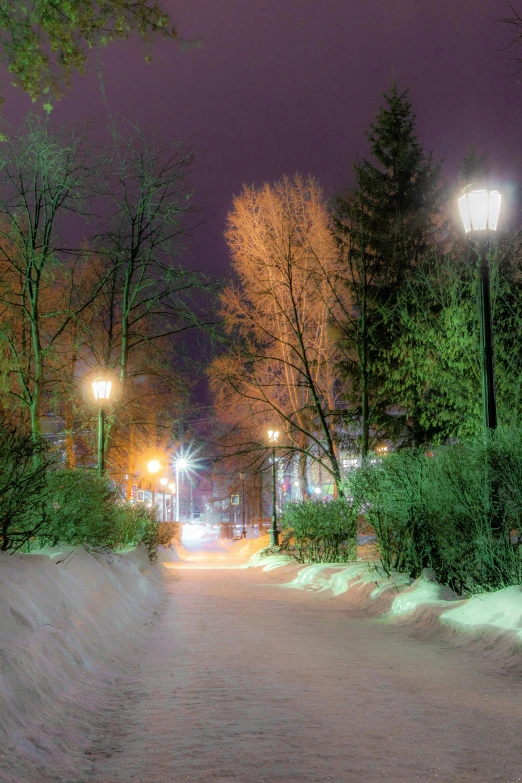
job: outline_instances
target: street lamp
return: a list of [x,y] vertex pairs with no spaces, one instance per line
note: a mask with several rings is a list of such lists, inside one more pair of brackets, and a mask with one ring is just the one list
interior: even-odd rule
[[501,195],[498,191],[485,188],[475,188],[468,185],[458,200],[459,209],[465,231],[476,244],[478,253],[479,289],[479,310],[483,411],[485,430],[494,430],[497,425],[494,374],[493,337],[491,311],[489,255],[490,235],[497,230],[501,204]]
[[100,479],[103,475],[105,467],[104,450],[105,408],[109,402],[112,386],[112,382],[106,378],[101,377],[97,377],[92,384],[94,396],[98,403],[99,408],[98,425],[98,471]]
[[153,459],[148,462],[147,467],[148,471],[152,474],[153,478],[152,479],[152,505],[154,508],[155,502],[155,489],[156,481],[155,474],[158,473],[161,468],[161,463],[157,459]]
[[245,540],[247,536],[245,522],[245,483],[246,473],[239,473],[239,477],[242,483],[242,536]]
[[268,439],[272,446],[272,524],[270,532],[270,542],[271,546],[278,546],[279,540],[277,525],[276,492],[276,445],[279,439],[279,431],[274,429],[268,429]]
[[182,457],[178,457],[175,461],[176,479],[176,522],[179,522],[180,510],[179,503],[180,505],[180,487],[179,478],[180,472],[186,469],[189,465],[188,460]]
[[163,514],[162,521],[165,522],[166,520],[166,514],[165,493],[165,488],[168,482],[168,478],[164,477],[163,476],[160,480],[160,484],[162,485],[163,489],[162,495],[163,503]]
[[170,520],[172,523],[173,519],[173,516],[174,494],[176,491],[176,484],[174,483],[170,483],[169,486],[170,491],[171,495],[170,514]]

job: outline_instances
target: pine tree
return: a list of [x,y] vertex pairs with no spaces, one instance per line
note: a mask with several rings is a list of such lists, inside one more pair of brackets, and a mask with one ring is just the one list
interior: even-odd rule
[[343,346],[345,354],[343,365],[351,391],[354,420],[361,429],[361,452],[364,460],[370,448],[370,432],[376,440],[394,434],[399,420],[397,416],[389,416],[393,401],[384,394],[387,349],[394,338],[394,306],[402,283],[434,240],[441,222],[440,209],[444,195],[440,177],[440,168],[430,155],[423,152],[416,135],[416,120],[406,91],[400,91],[395,82],[389,93],[384,94],[384,101],[367,133],[372,159],[365,159],[355,165],[356,187],[335,197],[333,224],[343,262],[347,299]]

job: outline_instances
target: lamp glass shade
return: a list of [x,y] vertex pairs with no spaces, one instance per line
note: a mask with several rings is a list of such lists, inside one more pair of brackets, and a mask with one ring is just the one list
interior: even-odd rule
[[150,460],[147,465],[147,468],[150,473],[156,473],[161,469],[161,465],[159,461],[154,459],[155,460]]
[[168,482],[168,478],[164,477],[160,478],[160,484],[164,486],[166,486]]
[[277,442],[279,438],[279,431],[277,430],[269,429],[268,432],[268,438],[269,442],[273,443],[277,443]]
[[483,189],[479,189],[473,190],[467,189],[458,200],[459,209],[464,228],[467,234],[472,231],[497,230],[501,204],[501,195],[498,191]]
[[101,378],[96,378],[92,384],[95,400],[109,400],[112,386],[112,382],[108,380]]
[[170,485],[169,483],[169,488],[171,493],[174,494],[176,491],[176,485],[175,483],[171,483]]

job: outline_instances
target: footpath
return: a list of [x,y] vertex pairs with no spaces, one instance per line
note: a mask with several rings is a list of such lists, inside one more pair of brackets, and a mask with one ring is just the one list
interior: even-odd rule
[[0,622],[11,634],[1,647],[2,700],[0,779],[3,783],[181,783],[315,783],[320,780],[353,783],[439,781],[446,783],[515,783],[522,781],[520,726],[522,718],[519,629],[515,631],[517,599],[514,594],[478,625],[441,618],[470,609],[479,598],[465,602],[427,579],[412,584],[403,575],[388,580],[363,563],[337,567],[292,565],[279,556],[244,562],[260,543],[239,541],[227,551],[195,552],[163,550],[159,567],[150,565],[141,551],[121,554],[111,564],[82,553],[27,556],[0,562]]

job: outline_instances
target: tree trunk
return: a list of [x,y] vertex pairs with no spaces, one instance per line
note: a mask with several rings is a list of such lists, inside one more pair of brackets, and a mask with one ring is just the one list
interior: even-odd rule
[[361,367],[361,418],[362,434],[361,449],[362,465],[366,464],[369,450],[369,400],[368,355],[367,313],[366,312],[366,295],[364,291],[361,312],[361,355],[360,359]]
[[299,485],[303,502],[310,497],[308,490],[307,468],[308,456],[304,453],[299,453],[298,460],[298,473]]
[[31,328],[35,367],[34,384],[34,388],[31,400],[31,427],[33,435],[39,435],[41,431],[40,416],[41,399],[44,371],[44,366],[39,333],[37,320],[37,316],[31,324]]

